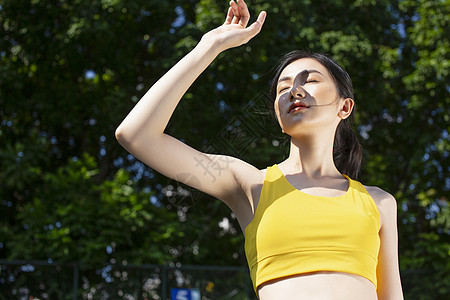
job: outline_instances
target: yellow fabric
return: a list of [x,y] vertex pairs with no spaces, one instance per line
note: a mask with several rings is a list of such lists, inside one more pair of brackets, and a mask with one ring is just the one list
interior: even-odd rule
[[333,197],[312,196],[294,188],[286,179],[276,164],[275,165],[268,168],[254,218],[245,230],[245,251],[255,292],[259,285],[267,281],[288,276],[317,271],[335,271],[356,274],[367,278],[377,287],[376,269],[380,244],[379,234],[380,222],[380,216],[377,206],[362,184],[343,175],[349,182],[349,189],[343,196]]

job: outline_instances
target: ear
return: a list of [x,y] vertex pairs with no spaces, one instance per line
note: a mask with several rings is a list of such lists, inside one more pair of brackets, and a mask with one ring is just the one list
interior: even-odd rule
[[354,100],[350,98],[344,98],[341,102],[340,107],[338,113],[339,118],[344,119],[348,118],[350,115],[353,109],[354,105]]

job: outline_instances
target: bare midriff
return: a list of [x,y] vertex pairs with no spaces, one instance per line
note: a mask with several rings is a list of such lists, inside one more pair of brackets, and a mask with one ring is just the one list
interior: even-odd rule
[[259,300],[342,300],[377,300],[376,288],[372,282],[364,277],[357,275],[348,273],[325,271],[318,271],[272,280],[261,285],[258,289]]

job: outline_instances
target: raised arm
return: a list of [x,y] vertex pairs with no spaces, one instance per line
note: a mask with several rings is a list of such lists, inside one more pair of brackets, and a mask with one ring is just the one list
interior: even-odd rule
[[[116,137],[120,144],[136,157],[157,171],[168,177],[178,180],[225,201],[230,206],[237,206],[232,203],[233,194],[238,193],[240,184],[235,175],[240,169],[251,170],[250,166],[234,158],[201,153],[170,136],[163,133],[178,103],[187,90],[195,80],[207,67],[220,52],[246,43],[259,32],[264,22],[266,13],[261,12],[256,22],[247,27],[250,16],[247,6],[243,0],[237,0],[237,2],[231,1],[225,22],[219,27],[205,34],[197,46],[174,66],[149,89],[116,130]],[[208,166],[209,170],[205,170],[204,166]]]

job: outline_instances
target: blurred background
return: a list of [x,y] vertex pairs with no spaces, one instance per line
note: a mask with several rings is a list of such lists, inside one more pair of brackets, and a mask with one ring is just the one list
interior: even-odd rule
[[[160,175],[142,164],[120,147],[114,136],[115,129],[148,88],[174,64],[197,44],[203,33],[223,23],[229,2],[220,0],[0,0],[0,299],[170,299],[172,288],[195,288],[203,299],[254,299],[243,248],[243,235],[231,211],[219,201]],[[329,54],[347,70],[353,79],[355,91],[357,128],[366,153],[360,182],[378,186],[394,195],[398,202],[399,257],[405,299],[450,299],[449,124],[449,1],[380,0],[330,1],[289,0],[277,1],[248,0],[253,21],[260,10],[267,10],[268,16],[261,33],[246,45],[222,53],[192,86],[179,105],[166,131],[199,150],[237,156],[260,168],[282,161],[287,154],[287,144],[270,112],[270,101],[267,96],[273,67],[282,55],[294,49],[308,49]]]

